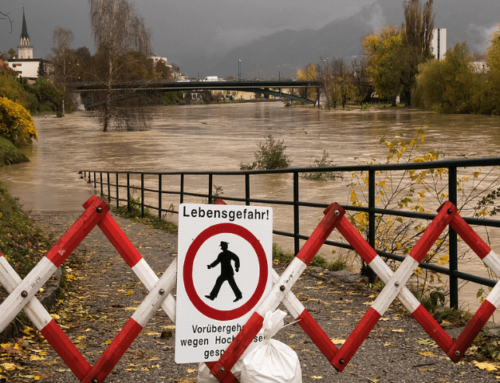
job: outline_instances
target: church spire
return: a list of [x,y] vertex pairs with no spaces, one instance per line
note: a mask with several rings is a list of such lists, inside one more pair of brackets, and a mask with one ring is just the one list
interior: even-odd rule
[[20,44],[18,47],[18,59],[33,59],[33,48],[30,43],[30,38],[27,29],[27,25],[24,10],[24,6],[23,9],[23,18],[22,31],[20,40]]
[[25,16],[24,7],[23,8],[23,19],[22,30],[21,39],[25,38],[29,40],[29,33],[28,35],[26,20]]

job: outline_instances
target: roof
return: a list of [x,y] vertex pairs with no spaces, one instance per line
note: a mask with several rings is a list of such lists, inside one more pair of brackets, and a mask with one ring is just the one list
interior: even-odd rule
[[25,20],[24,6],[23,9],[23,20],[22,29],[21,38],[28,38],[29,40],[29,35],[27,29],[26,18]]

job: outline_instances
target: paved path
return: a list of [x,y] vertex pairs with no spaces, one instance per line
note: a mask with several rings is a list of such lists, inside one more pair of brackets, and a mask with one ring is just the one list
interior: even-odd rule
[[[337,373],[297,324],[287,327],[275,337],[294,349],[299,355],[303,373],[303,382],[376,382],[379,376],[381,382],[497,382],[493,373],[480,370],[467,361],[454,365],[439,348],[419,344],[416,340],[429,339],[428,335],[413,318],[401,314],[394,304],[379,323],[343,373]],[[146,290],[97,227],[89,235],[65,264],[68,273],[78,278],[67,285],[68,298],[59,308],[60,323],[66,326],[65,331],[92,365],[146,296]],[[375,298],[372,291],[366,289],[363,283],[341,279],[334,273],[312,268],[307,270],[293,290],[330,337],[345,340]],[[195,382],[197,365],[178,365],[174,363],[174,326],[163,311],[159,311],[135,341],[107,380],[111,382]],[[160,275],[172,261],[177,251],[177,237],[141,224],[136,224],[116,216],[116,220],[153,269]],[[27,363],[26,375],[33,370],[37,376],[44,373],[51,375],[44,381],[69,383],[78,381],[48,346],[45,361]],[[39,226],[47,232],[56,231],[56,239],[79,217],[76,213],[46,213],[34,216]],[[274,265],[280,274],[284,267]],[[285,320],[291,322],[289,315]]]

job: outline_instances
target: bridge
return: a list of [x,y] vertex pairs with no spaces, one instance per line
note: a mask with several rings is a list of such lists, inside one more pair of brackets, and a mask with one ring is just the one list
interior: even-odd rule
[[[276,81],[242,80],[237,81],[215,81],[211,82],[207,81],[185,82],[151,81],[140,81],[118,82],[111,85],[112,91],[134,91],[132,92],[153,91],[169,92],[184,91],[221,90],[250,92],[267,96],[273,96],[278,98],[282,98],[314,105],[319,104],[318,100],[312,100],[307,97],[309,88],[319,88],[320,84],[314,81],[294,81],[290,80]],[[69,84],[69,88],[75,93],[92,92],[101,92],[109,89],[104,83],[75,83]],[[295,89],[305,89],[305,97],[301,97],[293,94]],[[129,98],[136,95],[125,95],[117,96],[117,99]],[[94,107],[105,102],[103,100],[92,104]],[[315,93],[319,96],[319,91]]]

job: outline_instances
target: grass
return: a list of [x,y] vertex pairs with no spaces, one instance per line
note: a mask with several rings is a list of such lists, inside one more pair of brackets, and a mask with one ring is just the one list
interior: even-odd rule
[[6,138],[0,137],[0,168],[4,165],[9,165],[16,164],[24,162],[29,162],[29,159],[23,154],[8,140]]
[[4,184],[0,182],[0,251],[15,270],[23,279],[27,274],[33,268],[49,249],[52,238],[44,235],[41,229],[37,228],[34,223],[19,207],[16,200],[10,196]]
[[178,230],[178,226],[173,223],[160,218],[158,216],[152,215],[149,209],[147,208],[144,209],[144,217],[141,217],[141,205],[139,197],[138,199],[131,198],[130,210],[127,205],[121,206],[118,208],[114,208],[113,211],[120,216],[128,219],[134,222],[139,222],[157,229],[173,234],[177,234]]
[[[325,258],[317,254],[313,259],[309,265],[310,266],[320,267],[326,269],[334,271],[345,270],[349,270],[349,266],[344,259],[340,258],[332,262],[327,261]],[[287,264],[291,262],[295,257],[293,253],[285,251],[282,247],[275,243],[273,245],[273,258],[276,262],[281,263]]]
[[[321,181],[334,180],[338,178],[343,179],[343,172],[335,172],[331,171],[327,172],[325,171],[323,172],[319,171],[317,172],[313,172],[305,173],[301,176],[305,179],[315,181]],[[333,167],[336,165],[329,158],[329,153],[324,149],[322,157],[318,157],[311,163],[311,167],[322,168],[329,167]]]

